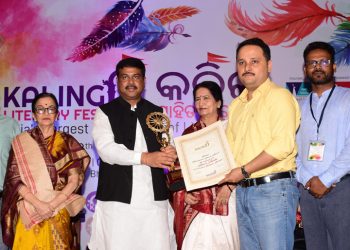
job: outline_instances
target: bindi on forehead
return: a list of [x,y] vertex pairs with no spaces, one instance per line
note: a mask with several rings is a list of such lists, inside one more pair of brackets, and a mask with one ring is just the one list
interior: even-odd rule
[[53,106],[51,105],[55,106],[55,103],[53,99],[49,97],[43,97],[45,98],[41,98],[37,101],[36,105],[39,106],[39,105],[42,106]]
[[38,102],[37,105],[38,106],[47,106],[45,107],[50,106],[54,106],[54,104],[49,102],[42,103]]

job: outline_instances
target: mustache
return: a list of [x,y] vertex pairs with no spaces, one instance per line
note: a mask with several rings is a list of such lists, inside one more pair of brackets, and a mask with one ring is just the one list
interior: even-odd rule
[[137,88],[137,86],[133,84],[130,84],[126,86],[125,89],[132,88],[138,89]]
[[255,74],[251,72],[245,72],[241,75],[243,76],[248,75],[253,75],[254,77]]
[[313,73],[326,73],[322,70],[314,70]]

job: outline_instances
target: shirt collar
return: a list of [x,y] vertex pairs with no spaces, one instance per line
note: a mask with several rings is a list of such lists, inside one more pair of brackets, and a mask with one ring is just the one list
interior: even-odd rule
[[[266,81],[261,84],[253,93],[253,98],[261,95],[269,91],[271,85],[271,81],[270,78],[267,78]],[[247,96],[248,98],[248,92],[246,88],[245,88],[241,94],[240,94],[238,98],[243,102],[248,102]]]
[[318,96],[318,94],[314,92],[312,92],[313,98],[320,99],[327,98],[330,93],[332,89],[332,88],[329,89],[323,92],[321,96]]
[[130,103],[125,100],[120,96],[119,95],[119,100],[121,104],[125,107],[129,109],[134,110],[139,107],[143,107],[142,106],[144,102],[144,100],[142,97],[140,101],[139,100],[135,106],[131,106]]

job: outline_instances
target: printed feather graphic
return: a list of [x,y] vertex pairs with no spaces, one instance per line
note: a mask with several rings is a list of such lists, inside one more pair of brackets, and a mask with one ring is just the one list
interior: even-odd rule
[[185,37],[190,37],[190,35],[181,33],[185,30],[181,24],[176,25],[171,32],[166,31],[163,26],[156,25],[152,22],[145,16],[135,32],[131,38],[124,41],[117,46],[119,47],[123,47],[136,50],[135,51],[141,50],[148,51],[155,51],[160,50],[164,48],[171,42],[171,38],[176,34],[181,35]]
[[335,51],[335,62],[339,65],[341,64],[350,65],[350,21],[346,21],[344,22],[338,26],[332,37],[332,41],[329,43],[334,47]]
[[344,21],[350,19],[335,11],[333,4],[330,9],[327,4],[325,9],[320,8],[316,3],[310,0],[291,0],[285,3],[278,3],[274,0],[273,3],[276,8],[282,11],[281,13],[277,13],[271,10],[266,10],[262,13],[262,17],[255,21],[250,18],[244,10],[243,11],[236,0],[230,0],[229,4],[228,13],[225,22],[228,28],[234,33],[245,38],[259,37],[267,43],[271,45],[275,45],[288,42],[290,47],[296,45],[300,40],[308,35],[313,31],[325,20],[334,22],[334,18]]
[[181,6],[176,8],[162,9],[152,12],[152,21],[144,15],[144,11],[141,4],[142,0],[136,2],[130,1],[120,1],[100,20],[93,30],[80,44],[67,59],[73,62],[85,60],[112,48],[123,48],[147,51],[155,51],[163,49],[171,42],[175,35],[181,35],[184,37],[191,37],[187,34],[183,34],[184,30],[184,25],[178,24],[166,31],[162,23],[166,23],[191,16],[199,12],[196,8]]
[[139,2],[127,1],[120,1],[101,19],[93,30],[80,44],[67,59],[73,62],[77,61],[81,61],[101,53],[106,50],[116,46],[125,39],[131,36],[144,16],[144,11],[141,5],[142,0],[137,1]]
[[148,17],[154,24],[159,25],[159,23],[163,25],[177,20],[186,18],[194,15],[200,12],[199,11],[199,10],[195,8],[187,6],[179,6],[175,8],[163,8],[152,12]]

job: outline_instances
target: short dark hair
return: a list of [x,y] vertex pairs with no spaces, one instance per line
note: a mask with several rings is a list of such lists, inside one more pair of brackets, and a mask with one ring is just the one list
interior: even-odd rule
[[119,71],[125,67],[132,67],[140,69],[141,71],[142,76],[145,77],[146,70],[145,67],[144,63],[139,59],[135,58],[127,58],[125,59],[120,60],[116,66],[116,68],[117,78],[119,75]]
[[220,117],[222,115],[223,101],[222,91],[220,87],[216,82],[212,81],[203,81],[195,86],[193,90],[193,98],[195,102],[196,96],[196,91],[200,88],[204,88],[208,89],[216,101],[221,101],[221,104],[219,108],[218,109],[218,113]]
[[304,62],[306,62],[306,59],[310,52],[318,49],[323,50],[329,53],[331,57],[331,62],[334,63],[335,51],[333,47],[328,43],[320,41],[314,41],[316,42],[309,43],[306,47],[303,53]]
[[54,94],[50,93],[42,92],[44,93],[41,93],[35,96],[34,100],[32,102],[32,112],[35,113],[36,103],[37,103],[39,99],[47,97],[52,98],[56,106],[57,111],[59,107],[57,99]]
[[249,45],[253,45],[257,46],[261,48],[263,52],[263,54],[267,61],[271,60],[271,52],[269,47],[262,39],[258,38],[250,38],[252,39],[248,39],[238,44],[236,51],[236,60],[239,52],[242,47]]

